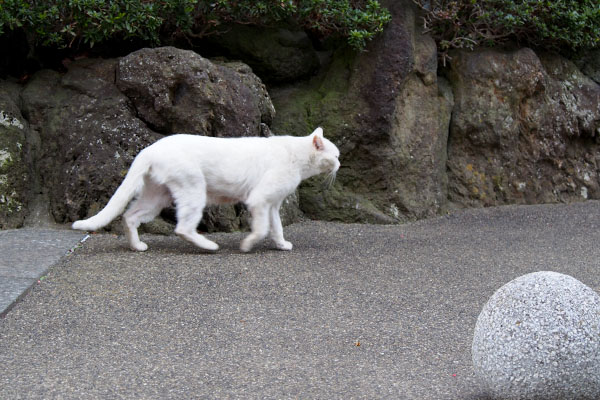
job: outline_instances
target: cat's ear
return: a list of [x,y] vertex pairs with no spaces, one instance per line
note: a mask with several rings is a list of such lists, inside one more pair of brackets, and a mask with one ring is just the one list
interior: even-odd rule
[[317,127],[311,134],[311,136],[318,136],[322,138],[323,138],[323,129],[321,127]]
[[324,145],[322,137],[316,134],[313,136],[313,140],[312,140],[314,148],[318,151],[322,151],[324,149]]

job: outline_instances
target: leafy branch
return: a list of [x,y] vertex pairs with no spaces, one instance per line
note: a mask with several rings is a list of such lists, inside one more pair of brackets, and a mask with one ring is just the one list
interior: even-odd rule
[[462,48],[472,49],[477,46],[493,47],[511,41],[523,45],[566,53],[572,53],[582,50],[600,47],[600,2],[593,0],[563,0],[557,1],[539,0],[413,0],[423,11],[423,28],[436,39],[443,64],[450,58],[449,51],[453,49]]
[[97,43],[112,39],[141,39],[157,46],[167,37],[200,37],[219,33],[219,28],[226,24],[249,24],[261,26],[292,22],[320,37],[337,36],[346,38],[350,45],[359,50],[364,49],[368,41],[380,33],[391,18],[390,13],[375,0],[146,0],[1,0],[0,5],[0,34],[7,30],[24,29],[35,44],[62,48],[82,45],[93,46]]

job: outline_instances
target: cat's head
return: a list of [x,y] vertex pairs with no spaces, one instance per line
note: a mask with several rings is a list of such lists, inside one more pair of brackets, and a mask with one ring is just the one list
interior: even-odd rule
[[319,127],[309,135],[313,148],[313,166],[317,169],[316,173],[326,173],[334,178],[340,166],[339,157],[340,153],[337,147],[330,141],[323,136],[323,129]]

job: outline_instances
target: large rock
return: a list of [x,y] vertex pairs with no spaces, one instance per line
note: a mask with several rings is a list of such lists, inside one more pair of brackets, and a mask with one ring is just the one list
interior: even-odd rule
[[137,111],[137,116],[145,122],[154,130],[165,134],[176,133],[194,133],[203,135],[232,137],[243,136],[258,136],[261,132],[261,123],[270,124],[275,112],[265,87],[246,65],[236,63],[234,68],[214,63],[191,51],[177,49],[171,46],[153,49],[142,49],[120,59],[118,63],[116,85],[132,102]]
[[500,288],[483,307],[475,328],[472,349],[472,355],[475,373],[486,390],[496,399],[600,399],[600,296],[581,282],[567,275],[545,271],[521,276]]
[[26,134],[28,124],[17,106],[18,101],[19,85],[7,82],[0,82],[0,229],[18,228],[22,226],[26,216],[31,194],[28,148]]
[[31,129],[39,135],[39,144],[35,161],[43,186],[48,192],[51,212],[57,222],[68,222],[96,213],[104,206],[126,173],[132,160],[139,151],[160,137],[135,116],[128,98],[121,93],[114,84],[115,61],[84,60],[71,66],[68,72],[64,75],[48,70],[41,71],[34,75],[21,94],[24,112],[27,116]]
[[447,84],[437,79],[437,57],[435,45],[432,39],[419,33],[411,1],[389,1],[385,4],[394,17],[382,35],[371,44],[365,53],[357,54],[346,49],[335,52],[330,64],[316,77],[305,83],[270,89],[277,112],[272,129],[278,133],[302,135],[321,125],[326,135],[337,144],[341,152],[341,167],[333,190],[323,192],[321,182],[317,179],[302,185],[300,191],[300,204],[303,211],[313,218],[336,220],[384,223],[397,222],[432,216],[444,210],[446,199],[446,142],[452,104],[452,94]]
[[521,203],[565,202],[600,197],[599,182],[598,136],[600,132],[600,86],[580,72],[574,64],[558,56],[548,55],[539,56],[529,49],[506,52],[487,50],[472,52],[461,51],[454,54],[448,75],[454,91],[455,105],[452,115],[448,151],[449,197],[454,206],[465,207]]

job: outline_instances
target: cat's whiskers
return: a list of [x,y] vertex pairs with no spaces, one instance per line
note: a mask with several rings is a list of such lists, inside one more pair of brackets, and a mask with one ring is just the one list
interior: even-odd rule
[[333,171],[326,175],[323,184],[324,189],[328,190],[331,189],[335,181],[336,177],[336,171]]

